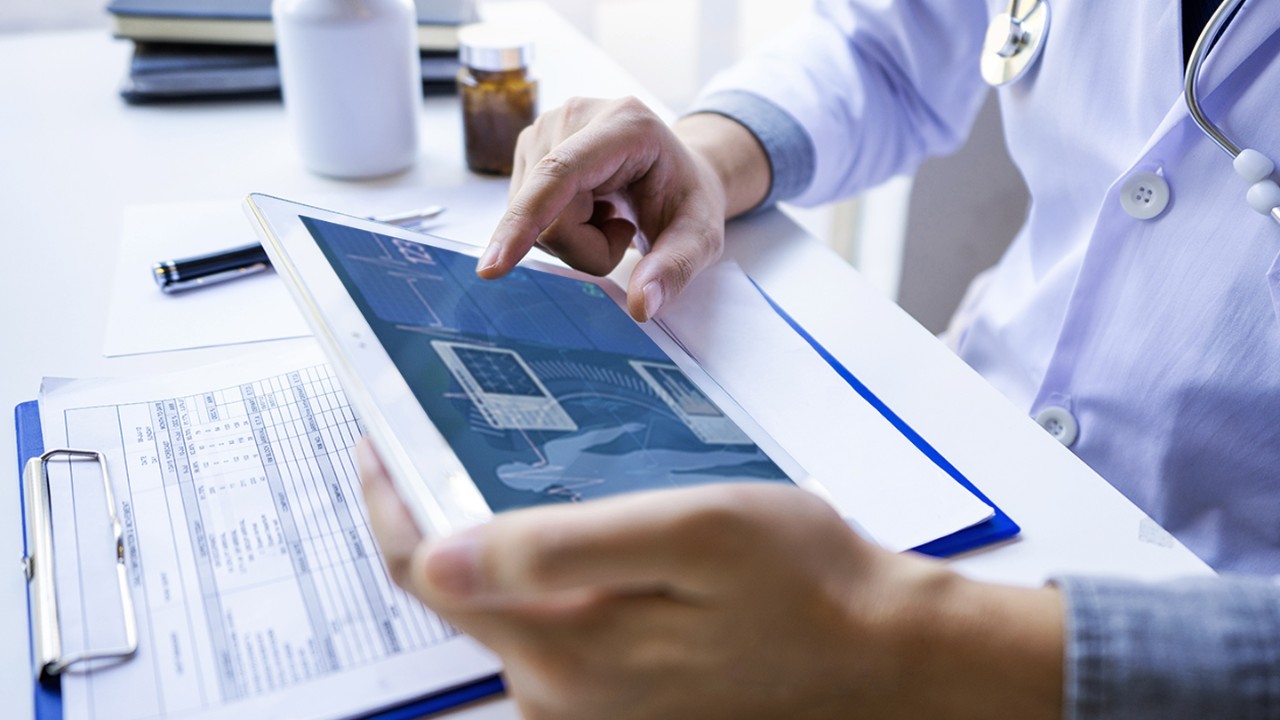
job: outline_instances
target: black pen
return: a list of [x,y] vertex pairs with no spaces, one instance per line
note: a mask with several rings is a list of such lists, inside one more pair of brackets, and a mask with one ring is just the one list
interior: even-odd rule
[[[152,265],[153,278],[162,292],[170,294],[223,282],[264,271],[271,267],[270,260],[260,243],[251,244],[198,256],[157,262]],[[422,209],[388,215],[368,217],[372,221],[402,226],[413,226],[440,215],[446,209],[441,206],[431,206]]]

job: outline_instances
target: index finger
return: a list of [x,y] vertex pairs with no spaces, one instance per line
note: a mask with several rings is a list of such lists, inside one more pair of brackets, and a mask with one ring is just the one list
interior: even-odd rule
[[539,237],[566,209],[580,193],[617,190],[611,186],[642,176],[652,164],[652,153],[647,144],[626,141],[627,127],[623,126],[624,133],[609,132],[615,129],[612,121],[596,119],[557,146],[528,171],[525,182],[512,199],[477,266],[477,274],[486,279],[501,277],[528,253]]

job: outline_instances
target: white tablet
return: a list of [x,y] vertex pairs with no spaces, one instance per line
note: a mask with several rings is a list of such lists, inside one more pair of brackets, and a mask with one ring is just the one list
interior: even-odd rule
[[482,280],[474,274],[479,248],[256,193],[245,202],[269,256],[310,324],[395,483],[423,532],[443,536],[488,520],[495,512],[544,504],[574,502],[632,491],[731,481],[795,483],[829,497],[656,323],[637,324],[625,313],[625,292],[610,280],[527,259],[501,280]]

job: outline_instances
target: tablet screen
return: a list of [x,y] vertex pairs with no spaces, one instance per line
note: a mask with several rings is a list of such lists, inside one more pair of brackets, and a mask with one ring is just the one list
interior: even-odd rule
[[304,224],[429,417],[443,435],[494,512],[554,502],[568,502],[632,491],[730,481],[790,481],[785,473],[695,385],[598,285],[520,266],[500,280],[482,280],[475,275],[475,258],[449,250],[303,216]]

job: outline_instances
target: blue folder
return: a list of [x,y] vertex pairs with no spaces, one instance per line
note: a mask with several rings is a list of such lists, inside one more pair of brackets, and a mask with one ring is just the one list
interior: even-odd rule
[[915,552],[936,557],[948,557],[1014,537],[1020,532],[1020,527],[909,425],[896,414],[834,356],[765,292],[753,279],[753,284],[778,315],[819,354],[852,389],[874,408],[918,449],[941,469],[975,496],[993,509],[994,515],[986,521],[914,548]]
[[[428,695],[395,707],[385,708],[363,716],[380,720],[405,720],[435,713],[503,692],[504,686],[500,677],[495,675],[445,691]],[[14,411],[18,453],[19,504],[22,509],[24,529],[26,521],[26,506],[22,499],[21,482],[26,461],[44,452],[38,407],[35,400],[17,405]],[[59,685],[56,680],[51,683],[34,682],[34,708],[36,720],[59,720],[62,716],[62,703]],[[27,553],[26,535],[24,531],[23,552]],[[29,649],[34,662],[34,644]],[[30,619],[30,597],[28,593],[28,615]]]

